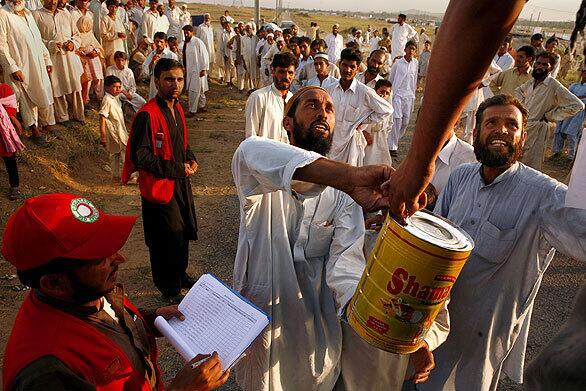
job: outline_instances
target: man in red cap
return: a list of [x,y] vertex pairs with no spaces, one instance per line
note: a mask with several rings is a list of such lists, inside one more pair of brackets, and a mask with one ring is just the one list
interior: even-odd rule
[[[33,288],[24,300],[16,319],[5,351],[3,373],[3,390],[164,390],[158,363],[155,332],[152,322],[156,316],[184,318],[175,306],[162,307],[152,311],[139,312],[124,295],[122,285],[116,283],[117,268],[127,259],[119,252],[126,241],[136,220],[135,216],[113,216],[104,214],[89,201],[70,194],[48,194],[28,199],[9,219],[3,235],[2,253],[6,260],[16,267],[18,276],[22,283]],[[223,371],[218,356],[215,352],[207,361],[193,369],[190,364],[205,357],[200,354],[182,369],[166,389],[170,390],[210,390],[224,384],[230,371]]]

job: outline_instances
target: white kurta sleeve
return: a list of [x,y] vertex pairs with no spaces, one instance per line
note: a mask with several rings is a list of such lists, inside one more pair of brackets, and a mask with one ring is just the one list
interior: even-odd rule
[[545,113],[544,116],[548,121],[553,122],[561,121],[574,115],[584,109],[584,103],[566,88],[559,84],[556,90],[556,103],[553,109]]
[[250,196],[264,194],[279,190],[285,191],[292,194],[291,185],[295,171],[299,168],[306,166],[323,157],[315,152],[308,151],[283,143],[260,137],[251,137],[240,144],[233,157],[232,164],[232,172],[236,186],[240,195],[245,198]]
[[343,311],[355,292],[366,264],[363,250],[365,229],[362,209],[347,195],[343,195],[341,205],[337,206],[332,224],[335,228],[330,248],[329,256],[326,262],[326,282],[333,292],[339,316],[343,317]]
[[450,299],[448,297],[444,302],[433,323],[432,323],[428,332],[424,339],[424,340],[428,345],[430,350],[433,351],[443,343],[447,338],[449,333],[450,325],[450,320],[448,311],[447,307]]
[[147,75],[151,75],[151,69],[149,69],[150,64],[154,57],[155,53],[154,49],[153,51],[151,51],[145,60],[142,66],[143,70],[143,73]]
[[586,210],[565,207],[565,200],[567,187],[561,183],[551,184],[551,190],[544,195],[542,202],[538,211],[541,230],[546,239],[552,246],[566,255],[581,261],[586,261]]
[[10,32],[10,29],[8,21],[8,15],[6,11],[0,9],[0,65],[4,71],[4,79],[10,78],[12,73],[19,71],[20,69],[10,54],[7,37]]
[[383,122],[386,121],[393,113],[393,107],[389,102],[377,95],[374,89],[368,88],[365,97],[365,103],[367,107],[371,110],[371,112],[366,119],[361,122],[364,124]]
[[262,99],[259,94],[252,94],[249,98],[246,103],[245,112],[245,136],[246,138],[259,135],[260,132],[261,122],[263,118],[263,108]]

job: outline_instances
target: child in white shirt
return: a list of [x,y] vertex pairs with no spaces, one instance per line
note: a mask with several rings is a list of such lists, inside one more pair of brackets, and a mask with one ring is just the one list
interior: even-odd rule
[[127,67],[127,63],[128,57],[126,53],[118,50],[114,55],[114,65],[109,66],[106,71],[107,76],[113,75],[119,78],[122,84],[122,90],[119,97],[122,102],[128,102],[136,113],[146,102],[146,100],[136,92],[136,84],[133,72]]

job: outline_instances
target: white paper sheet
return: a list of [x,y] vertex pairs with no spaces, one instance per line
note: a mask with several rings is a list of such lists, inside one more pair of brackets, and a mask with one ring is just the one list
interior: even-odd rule
[[229,368],[240,356],[269,323],[269,318],[264,313],[237,294],[212,275],[204,274],[190,290],[179,306],[179,310],[186,316],[184,321],[174,318],[167,321],[163,319],[154,323],[160,331],[187,361],[199,354],[210,354],[215,351],[218,353],[223,368]]

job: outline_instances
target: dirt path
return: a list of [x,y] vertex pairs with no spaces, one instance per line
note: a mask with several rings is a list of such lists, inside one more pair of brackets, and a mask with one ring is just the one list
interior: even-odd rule
[[[191,244],[189,272],[196,276],[210,272],[231,283],[233,261],[237,244],[239,219],[238,202],[230,170],[231,159],[234,151],[243,138],[245,96],[213,83],[208,94],[208,112],[201,116],[201,120],[188,119],[189,143],[199,160],[200,168],[192,183],[198,217],[200,240]],[[87,126],[73,125],[59,129],[65,140],[55,140],[55,146],[47,150],[41,150],[28,143],[29,150],[22,155],[20,168],[23,193],[28,197],[48,192],[72,192],[91,199],[106,212],[115,214],[140,215],[140,200],[137,187],[122,187],[111,184],[109,175],[102,168],[107,162],[107,157],[97,144],[97,114],[95,109],[89,112]],[[544,280],[535,308],[527,355],[528,360],[551,338],[569,312],[573,298],[580,283],[586,280],[586,268],[583,264],[557,255]],[[143,240],[142,222],[140,218],[123,250],[130,260],[122,266],[119,280],[124,283],[128,294],[137,305],[147,307],[162,306],[159,294],[152,284],[147,250]],[[17,311],[26,293],[20,289],[17,279],[9,279],[15,270],[6,262],[0,262],[0,350],[2,354]],[[181,366],[181,358],[162,340],[158,340],[161,349],[160,362],[165,373],[174,374]],[[7,218],[20,203],[11,203],[0,196],[0,226],[4,227]],[[567,175],[567,169],[546,165],[547,172],[561,180]],[[401,144],[400,155],[404,154],[410,144],[411,127]],[[5,191],[7,180],[5,172],[0,169],[0,192]],[[238,390],[232,379],[222,390]],[[507,383],[502,389],[519,389]]]

